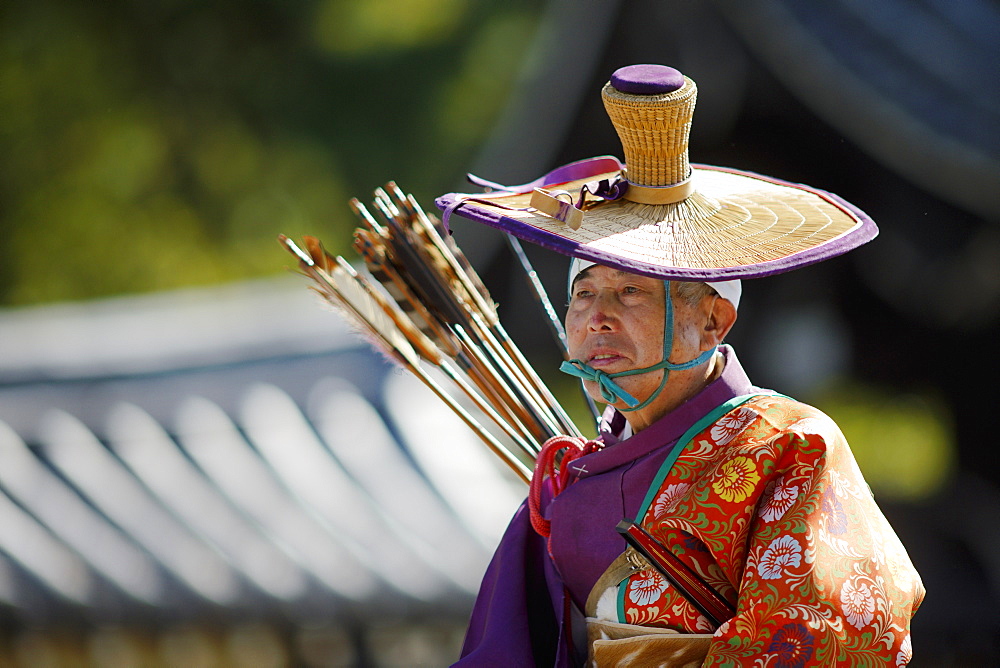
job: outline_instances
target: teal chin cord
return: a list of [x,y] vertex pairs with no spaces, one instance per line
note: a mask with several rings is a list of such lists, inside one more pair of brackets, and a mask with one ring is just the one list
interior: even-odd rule
[[[663,352],[663,359],[658,363],[645,368],[629,370],[609,374],[593,368],[581,360],[575,359],[564,361],[560,367],[560,371],[579,378],[596,382],[605,401],[610,404],[620,400],[625,402],[628,408],[617,409],[624,413],[639,410],[650,404],[663,391],[669,376],[669,372],[693,368],[710,360],[718,347],[713,347],[692,360],[682,363],[670,363],[668,358],[672,348],[674,323],[672,299],[670,293],[670,281],[665,281],[665,306]],[[645,400],[641,403],[618,385],[613,379],[620,377],[648,373],[663,369],[664,373],[658,388]]]

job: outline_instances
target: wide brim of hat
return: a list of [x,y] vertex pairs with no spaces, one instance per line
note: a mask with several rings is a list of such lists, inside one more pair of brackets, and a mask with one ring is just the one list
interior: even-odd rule
[[[843,254],[873,239],[879,233],[874,222],[859,209],[835,195],[807,186],[786,182],[753,173],[703,165],[692,165],[693,194],[679,203],[652,206],[623,200],[604,203],[584,212],[582,225],[575,230],[558,220],[530,208],[531,192],[480,195],[454,193],[437,198],[438,206],[475,221],[495,227],[548,249],[633,273],[673,280],[718,280],[756,278],[788,271]],[[617,171],[559,184],[547,185],[548,190],[565,190],[576,195],[585,183],[617,176]]]

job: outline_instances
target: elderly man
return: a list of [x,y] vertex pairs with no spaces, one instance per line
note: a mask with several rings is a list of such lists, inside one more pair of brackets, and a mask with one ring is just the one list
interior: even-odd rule
[[905,665],[910,659],[909,621],[923,597],[923,587],[901,544],[877,507],[838,427],[818,410],[752,384],[724,339],[736,321],[742,278],[755,278],[832,257],[873,238],[875,226],[863,213],[829,193],[745,173],[687,164],[686,138],[694,103],[694,83],[668,67],[638,66],[616,71],[603,96],[624,143],[627,167],[610,170],[607,157],[576,163],[501,196],[445,196],[440,203],[448,214],[454,211],[574,256],[566,326],[570,358],[562,370],[581,378],[593,397],[608,403],[598,440],[588,443],[549,442],[538,461],[554,461],[553,448],[564,451],[558,472],[538,466],[527,503],[515,515],[484,578],[458,666],[578,665],[588,659],[595,665]]

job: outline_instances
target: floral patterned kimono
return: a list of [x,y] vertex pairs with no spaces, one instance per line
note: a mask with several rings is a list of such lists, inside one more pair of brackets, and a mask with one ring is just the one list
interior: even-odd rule
[[655,571],[644,567],[602,591],[591,591],[626,547],[613,527],[623,518],[635,520],[736,606],[736,616],[715,630],[704,665],[815,666],[902,666],[910,659],[909,621],[923,597],[923,587],[902,545],[879,510],[838,427],[819,410],[750,385],[732,349],[725,347],[726,365],[723,375],[690,401],[641,432],[620,442],[608,432],[605,449],[572,462],[577,480],[545,506],[553,533],[547,542],[532,531],[524,508],[515,516],[484,578],[459,665],[579,665],[587,654],[575,625],[589,599],[598,601],[594,615],[602,620],[702,634],[713,632],[707,620]]
[[[737,603],[737,615],[717,630],[705,665],[747,665],[750,658],[759,658],[761,665],[788,666],[821,665],[905,665],[910,659],[909,620],[923,597],[923,587],[905,551],[874,502],[842,434],[832,420],[814,408],[775,394],[733,398],[700,420],[665,462],[638,514],[644,527],[661,543],[668,546],[716,590]],[[685,632],[711,632],[708,622],[654,570],[641,570],[618,585],[617,621],[640,625],[672,627]]]

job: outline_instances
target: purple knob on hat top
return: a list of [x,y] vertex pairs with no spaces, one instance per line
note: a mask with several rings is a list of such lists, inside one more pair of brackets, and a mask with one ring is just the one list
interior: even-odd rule
[[638,64],[617,69],[612,75],[610,82],[615,89],[623,93],[637,95],[656,95],[674,92],[684,86],[684,76],[677,70],[668,66],[653,64]]

